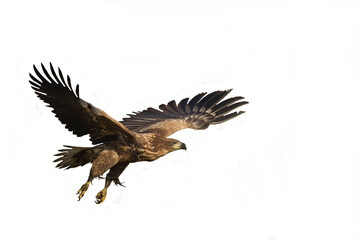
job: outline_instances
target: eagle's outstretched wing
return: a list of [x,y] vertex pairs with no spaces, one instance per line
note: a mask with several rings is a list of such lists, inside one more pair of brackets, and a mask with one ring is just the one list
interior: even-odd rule
[[129,143],[136,141],[133,133],[122,124],[111,117],[102,110],[83,100],[79,96],[79,86],[77,85],[74,92],[69,75],[66,82],[60,69],[58,69],[58,75],[55,71],[51,63],[50,64],[50,74],[46,69],[42,63],[41,65],[43,73],[42,75],[35,66],[33,66],[36,77],[29,73],[31,79],[30,82],[38,97],[49,105],[46,106],[53,108],[52,112],[54,112],[56,116],[65,127],[76,135],[81,136],[89,134],[93,145],[115,139]]
[[123,119],[122,124],[132,131],[140,133],[156,133],[165,137],[169,136],[177,131],[187,128],[198,129],[206,129],[211,124],[218,124],[224,122],[244,113],[243,111],[228,113],[233,110],[249,102],[241,101],[244,97],[233,97],[222,101],[231,90],[220,91],[216,91],[208,94],[206,92],[198,94],[189,101],[189,97],[182,100],[177,104],[174,100],[169,102],[167,105],[163,104],[159,106],[160,110],[149,108],[140,112],[135,112],[132,114],[128,114],[129,117]]

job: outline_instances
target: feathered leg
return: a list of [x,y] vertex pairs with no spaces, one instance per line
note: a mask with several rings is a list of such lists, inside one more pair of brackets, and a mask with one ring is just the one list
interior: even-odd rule
[[118,154],[113,150],[106,150],[106,149],[98,152],[96,158],[93,162],[90,172],[89,177],[86,183],[82,185],[82,186],[77,193],[79,196],[79,200],[83,197],[89,186],[92,180],[95,178],[101,177],[106,171],[113,167],[117,163],[118,159]]
[[122,163],[120,162],[113,167],[112,167],[106,177],[105,183],[105,187],[96,195],[96,198],[95,203],[99,204],[103,202],[106,198],[107,192],[108,187],[112,184],[110,183],[114,182],[117,186],[118,184],[124,187],[118,178],[128,165],[130,163]]

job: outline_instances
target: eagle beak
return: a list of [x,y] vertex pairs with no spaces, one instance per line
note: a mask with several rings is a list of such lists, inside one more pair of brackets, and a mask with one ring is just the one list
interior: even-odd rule
[[182,143],[180,147],[180,149],[184,149],[186,152],[187,148],[186,145],[183,143]]
[[179,150],[182,149],[186,150],[187,149],[185,144],[181,142],[177,142],[171,147],[175,150]]

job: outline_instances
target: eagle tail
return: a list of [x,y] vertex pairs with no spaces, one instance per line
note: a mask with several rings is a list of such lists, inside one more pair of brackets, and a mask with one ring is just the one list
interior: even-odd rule
[[80,147],[64,145],[65,149],[60,149],[58,153],[53,156],[61,156],[53,161],[59,163],[55,166],[61,169],[62,168],[68,169],[77,167],[82,166],[91,162],[94,160],[94,155],[96,155],[97,149],[92,147]]

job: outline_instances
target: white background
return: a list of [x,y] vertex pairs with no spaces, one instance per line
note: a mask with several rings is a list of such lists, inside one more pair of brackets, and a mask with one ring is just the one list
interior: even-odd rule
[[[360,94],[360,3],[356,1],[268,1],[264,0],[214,1],[135,1],[105,0],[52,1],[2,0],[0,6],[1,156],[0,205],[3,235],[8,239],[194,239],[294,240],[307,239],[360,239]],[[120,178],[128,188],[111,186],[106,201],[99,206],[94,203],[96,193],[102,189],[105,180],[95,180],[82,200],[78,203],[75,193],[86,180],[90,166],[66,171],[56,169],[52,157],[63,144],[89,146],[87,137],[77,138],[65,129],[45,105],[35,95],[28,82],[32,66],[51,62],[71,76],[74,85],[80,83],[80,96],[119,120],[128,113],[187,97],[191,97],[199,92],[233,88],[231,96],[242,95],[251,103],[241,108],[247,112],[236,119],[203,131],[185,130],[172,136],[188,144],[188,151],[178,151],[151,163],[139,163],[130,165]]]

